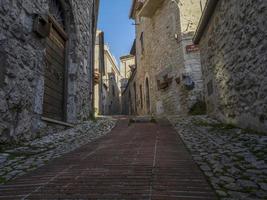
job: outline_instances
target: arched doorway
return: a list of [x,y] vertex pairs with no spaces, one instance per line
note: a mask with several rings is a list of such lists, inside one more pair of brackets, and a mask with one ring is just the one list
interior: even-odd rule
[[49,13],[50,33],[46,40],[46,64],[44,72],[44,91],[43,112],[43,116],[49,118],[62,121],[64,120],[65,112],[64,106],[65,100],[65,70],[66,72],[65,63],[66,43],[67,39],[67,35],[65,31],[65,22],[64,11],[62,5],[59,0],[49,0]]
[[150,94],[149,85],[149,81],[147,77],[145,82],[146,92],[146,102],[147,114],[150,114]]

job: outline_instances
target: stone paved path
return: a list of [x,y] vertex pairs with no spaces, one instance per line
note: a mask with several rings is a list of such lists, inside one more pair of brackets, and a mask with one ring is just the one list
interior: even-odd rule
[[164,123],[157,124],[149,123],[137,123],[128,125],[128,120],[120,120],[115,128],[111,133],[68,154],[49,163],[45,166],[6,185],[0,187],[0,199],[69,199],[128,200],[171,200],[175,199],[179,200],[197,200],[201,199],[206,200],[216,199],[214,193],[207,182],[202,173],[194,162],[180,139],[174,129]]
[[180,136],[191,152],[193,158],[208,178],[219,197],[223,200],[267,200],[267,135],[262,133],[257,133],[251,130],[241,129],[231,125],[224,124],[207,116],[178,117],[172,116],[170,119]]
[[46,136],[34,139],[34,140],[20,144],[18,147],[10,147],[6,149],[0,148],[0,185],[11,180],[15,179],[36,169],[44,165],[51,160],[61,156],[66,153],[70,152],[96,139],[109,133],[111,129],[115,126],[116,122],[112,119],[108,118],[101,118],[94,122],[92,121],[88,121],[78,125],[74,128],[68,129],[54,134],[50,134]]

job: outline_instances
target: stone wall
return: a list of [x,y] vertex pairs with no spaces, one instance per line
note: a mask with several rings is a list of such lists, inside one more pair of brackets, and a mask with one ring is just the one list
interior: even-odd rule
[[[134,17],[136,21],[136,35],[137,79],[137,88],[143,89],[142,96],[138,89],[137,96],[137,113],[141,115],[148,114],[162,115],[183,114],[187,114],[190,108],[198,101],[202,100],[202,80],[200,62],[200,56],[198,51],[190,52],[185,51],[186,46],[192,44],[193,31],[195,30],[201,14],[201,10],[200,3],[195,1],[179,1],[179,5],[169,1],[164,1],[151,17],[145,17],[139,16],[138,10]],[[194,90],[187,90],[184,84],[185,79],[189,77],[195,84]],[[162,84],[167,83],[167,87],[159,89],[158,83]],[[146,78],[149,83],[149,88],[146,88]],[[150,99],[145,95],[149,92]],[[143,38],[143,49],[142,46],[141,38]],[[140,104],[143,102],[149,102],[142,105]]]
[[267,26],[266,22],[267,10],[267,1],[256,1],[252,0],[242,1],[236,0],[230,1],[224,0],[220,0],[207,26],[200,42],[202,59],[202,68],[204,76],[205,94],[209,113],[228,123],[233,123],[245,128],[251,128],[266,132],[267,128],[267,59],[266,55],[267,49],[267,42],[266,38]]
[[[45,124],[41,119],[44,90],[45,43],[45,39],[40,38],[33,30],[33,21],[35,14],[43,15],[47,15],[49,11],[47,0],[42,0],[34,1],[28,0],[20,1],[0,0],[0,49],[1,53],[0,57],[1,61],[0,79],[0,141],[4,142],[13,140],[17,141],[34,137]],[[92,82],[93,44],[94,40],[97,15],[97,3],[93,0],[72,0],[68,1],[62,1],[65,10],[66,30],[68,35],[67,48],[67,61],[66,65],[67,71],[67,79],[68,85],[66,89],[67,93],[67,98],[66,121],[73,123],[88,119],[92,110]]]

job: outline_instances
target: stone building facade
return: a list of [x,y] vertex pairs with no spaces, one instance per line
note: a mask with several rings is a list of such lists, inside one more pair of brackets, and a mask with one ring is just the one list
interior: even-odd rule
[[128,55],[127,55],[120,57],[120,70],[122,77],[128,78],[129,79],[131,75],[132,69],[135,65],[135,56],[130,54]]
[[125,87],[123,91],[122,92],[121,98],[122,110],[122,114],[125,115],[137,115],[137,94],[136,81],[137,83],[136,77],[136,73],[137,71],[135,67],[131,72],[130,78],[129,78]]
[[93,53],[98,11],[98,0],[42,0],[36,1],[28,0],[20,1],[0,0],[0,7],[0,114],[0,141],[3,142],[25,140],[35,136],[47,125],[47,121],[75,123],[88,119],[92,113],[92,93],[93,89],[92,80],[94,51]]
[[[138,90],[137,85],[137,79],[136,72],[137,74],[136,61],[136,42],[134,41],[130,51],[130,54],[125,56],[121,56],[121,63],[120,68],[122,76],[121,83],[121,94],[122,92],[121,99],[121,106],[122,114],[125,115],[137,115],[137,106],[138,102],[137,95]],[[140,105],[143,105],[143,102],[140,102]],[[142,89],[138,91],[142,93]]]
[[250,128],[266,132],[267,128],[267,56],[266,58],[267,44],[266,36],[267,30],[266,18],[267,14],[267,1],[260,1],[256,2],[252,0],[242,1],[235,0],[231,1],[222,0],[209,1],[202,17],[196,34],[193,41],[201,47],[201,58],[205,89],[205,97],[209,114],[210,114],[228,123],[232,123],[245,128]]
[[194,1],[182,0],[178,1],[164,0],[133,0],[130,17],[135,20],[136,28],[136,55],[137,69],[136,76],[137,98],[137,113],[141,115],[151,114],[158,115],[187,114],[191,107],[196,103],[203,100],[202,89],[203,89],[199,50],[192,42],[192,38],[196,29],[202,11],[202,7],[205,1]]
[[121,75],[119,70],[117,66],[117,62],[115,58],[110,51],[108,46],[105,43],[104,36],[104,32],[98,30],[96,36],[95,55],[94,88],[94,107],[96,115],[111,115],[120,114],[121,110],[121,103],[120,99],[121,91],[120,85],[121,79]]
[[104,83],[103,77],[104,77],[106,72],[105,67],[105,47],[104,32],[97,30],[96,38],[95,51],[95,56],[94,75],[94,104],[95,114],[98,115],[103,115],[105,112],[105,106],[106,102],[105,101],[105,97],[107,96],[106,87],[107,87]]
[[121,91],[123,92],[125,89],[131,76],[132,72],[132,71],[135,67],[135,56],[130,54],[128,55],[127,55],[120,57],[120,65],[121,81]]
[[121,97],[120,99],[121,93],[120,86],[121,76],[116,59],[115,58],[110,51],[108,46],[106,44],[105,47],[104,55],[105,69],[105,75],[103,76],[104,90],[104,99],[105,103],[103,115],[117,115],[121,113]]

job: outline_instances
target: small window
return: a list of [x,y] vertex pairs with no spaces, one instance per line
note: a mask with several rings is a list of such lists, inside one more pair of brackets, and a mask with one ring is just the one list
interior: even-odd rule
[[213,94],[213,84],[212,80],[210,81],[209,81],[207,85],[208,95],[209,96]]
[[140,41],[142,54],[144,53],[144,33],[142,32],[140,37]]

